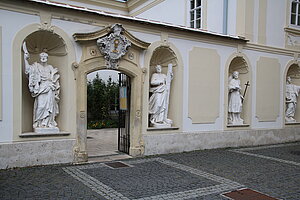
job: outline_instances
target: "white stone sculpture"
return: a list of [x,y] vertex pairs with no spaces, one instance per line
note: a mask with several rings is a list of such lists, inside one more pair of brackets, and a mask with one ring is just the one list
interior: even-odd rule
[[124,30],[121,24],[116,24],[112,26],[111,31],[112,31],[108,36],[101,38],[97,40],[97,45],[100,51],[103,55],[106,61],[107,68],[110,69],[117,69],[118,67],[119,59],[127,53],[128,49],[131,45],[131,43],[125,36],[121,34]]
[[295,113],[297,104],[297,98],[299,94],[300,90],[300,86],[295,85],[291,83],[291,79],[288,75],[286,85],[286,108],[285,119],[287,123],[292,123],[297,121],[294,118]]
[[59,132],[55,118],[59,113],[59,107],[58,107],[60,87],[58,69],[51,66],[47,64],[48,58],[48,54],[44,52],[40,53],[40,63],[34,62],[31,66],[28,61],[30,56],[27,50],[25,42],[23,44],[24,57],[25,67],[25,73],[28,77],[29,81],[28,85],[31,95],[34,99],[33,118],[33,124],[34,132],[39,133],[55,133]]
[[150,91],[152,94],[149,101],[149,103],[150,125],[157,128],[166,128],[171,127],[171,126],[173,122],[171,119],[168,119],[168,109],[169,103],[170,89],[171,81],[173,78],[172,68],[172,64],[168,64],[168,71],[167,75],[166,75],[160,72],[162,72],[162,68],[159,64],[155,68],[157,73],[153,73],[150,83],[151,87],[150,86]]
[[240,115],[242,111],[242,101],[243,97],[241,94],[241,90],[240,81],[238,78],[239,74],[240,73],[236,71],[235,70],[229,78],[229,83],[228,87],[229,91],[229,95],[228,114],[228,124],[233,125],[243,125],[243,119],[241,119]]

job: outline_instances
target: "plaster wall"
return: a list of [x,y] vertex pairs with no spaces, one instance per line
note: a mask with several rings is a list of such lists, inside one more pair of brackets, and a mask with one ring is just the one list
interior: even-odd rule
[[[223,46],[212,44],[191,40],[185,40],[177,38],[170,38],[169,40],[178,48],[183,60],[183,105],[183,132],[192,131],[202,131],[223,130],[224,112],[224,78],[225,70],[226,63],[231,54],[236,53],[236,48],[228,46]],[[220,78],[217,88],[212,88],[212,90],[215,89],[219,90],[218,94],[220,95],[218,101],[218,115],[214,122],[207,123],[207,122],[198,123],[194,123],[189,117],[189,98],[195,95],[199,98],[199,102],[201,101],[201,97],[205,94],[199,92],[196,88],[191,91],[189,87],[190,79],[189,75],[190,73],[191,67],[201,67],[201,60],[198,66],[192,66],[190,62],[190,57],[189,53],[194,49],[192,48],[203,48],[209,51],[212,51],[218,53],[215,55],[219,55],[219,64],[217,68],[218,74],[214,75],[209,72],[209,77],[206,77],[206,79],[216,79],[216,76]],[[202,73],[200,76],[201,77],[205,76]],[[202,115],[206,114],[211,115],[208,113],[203,113]],[[209,58],[214,60],[215,58]],[[203,60],[202,64],[205,63]]]
[[74,155],[73,151],[73,147],[75,143],[75,139],[62,139],[58,140],[33,141],[25,142],[21,142],[12,144],[10,143],[2,143],[0,146],[1,149],[0,154],[0,169],[3,169],[17,167],[21,167],[39,165],[55,164],[64,163],[69,163],[73,162]]
[[207,20],[206,25],[207,23],[207,27],[206,29],[213,32],[222,33],[223,31],[223,16],[224,18],[223,11],[223,6],[224,1],[222,0],[207,0]]
[[284,48],[285,44],[285,34],[284,30],[286,19],[287,14],[286,11],[286,1],[278,0],[267,0],[267,4],[266,17],[266,45]]
[[[13,41],[16,34],[19,30],[28,25],[34,23],[39,23],[40,20],[38,16],[31,15],[20,13],[13,12],[5,10],[0,10],[0,23],[2,27],[2,39],[1,43],[2,47],[2,85],[2,119],[0,122],[0,142],[8,142],[12,141],[13,137],[13,132],[12,128],[14,123],[13,120],[13,89],[12,85],[13,81],[12,78],[14,73],[12,68],[13,54],[12,55],[13,49]],[[9,16],[9,20],[7,20],[7,16]],[[13,26],[11,25],[13,21]]]
[[286,128],[284,129],[254,130],[227,131],[217,132],[219,131],[205,132],[193,132],[177,133],[154,135],[144,135],[143,137],[145,145],[145,155],[149,155],[162,154],[182,152],[196,150],[231,147],[252,146],[271,144],[290,142],[296,141],[300,139],[300,135],[297,128]]
[[237,12],[237,8],[236,3],[237,5],[237,0],[229,0],[228,3],[228,18],[227,27],[228,25],[227,29],[228,35],[236,35],[236,22]]
[[157,21],[166,22],[178,25],[186,26],[190,26],[186,24],[187,20],[186,20],[189,13],[186,13],[187,9],[187,1],[177,1],[174,4],[174,0],[165,0],[146,11],[136,16],[137,17],[153,20]]

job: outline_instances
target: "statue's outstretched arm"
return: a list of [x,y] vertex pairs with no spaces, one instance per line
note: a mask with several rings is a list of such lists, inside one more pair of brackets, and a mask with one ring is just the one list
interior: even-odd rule
[[29,62],[28,61],[29,57],[30,59],[30,55],[28,51],[26,46],[26,42],[23,43],[24,58],[25,67],[25,71],[28,71],[28,69],[30,66]]

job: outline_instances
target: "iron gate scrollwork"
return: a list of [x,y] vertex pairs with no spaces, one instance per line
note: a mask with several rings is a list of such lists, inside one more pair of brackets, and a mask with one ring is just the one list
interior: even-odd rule
[[130,140],[130,95],[131,91],[130,82],[130,78],[126,75],[122,73],[119,73],[119,115],[118,136],[118,151],[123,152],[129,154]]

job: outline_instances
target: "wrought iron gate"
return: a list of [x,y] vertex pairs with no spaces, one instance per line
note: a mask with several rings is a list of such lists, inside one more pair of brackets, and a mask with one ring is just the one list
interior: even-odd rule
[[122,73],[119,73],[119,115],[118,136],[118,149],[120,152],[129,153],[130,141],[130,95],[131,91],[130,84],[130,78],[126,75]]

